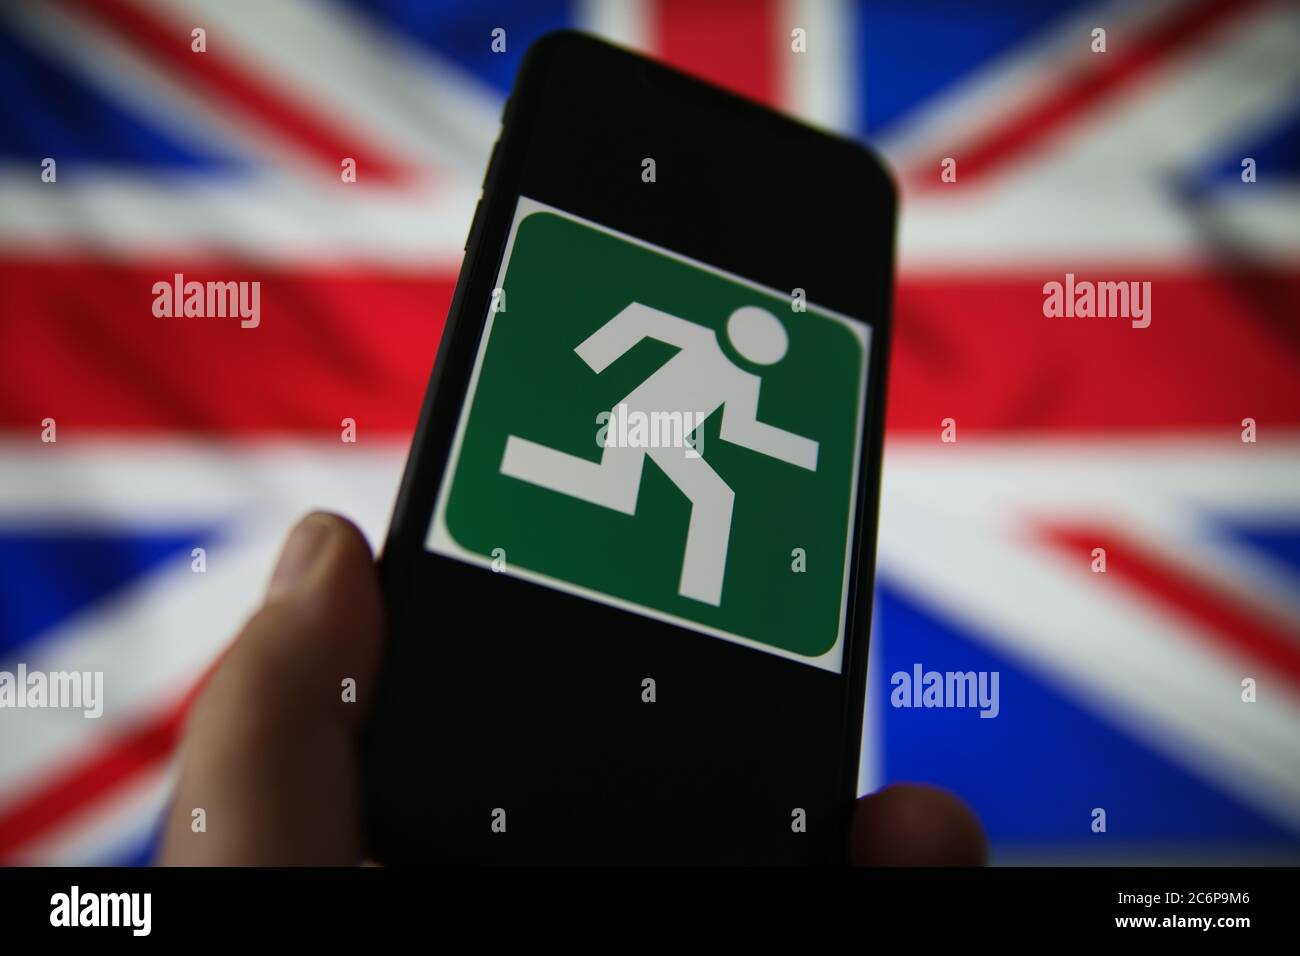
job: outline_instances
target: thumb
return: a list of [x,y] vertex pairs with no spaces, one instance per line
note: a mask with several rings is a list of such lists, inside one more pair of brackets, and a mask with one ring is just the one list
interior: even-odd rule
[[855,805],[851,827],[850,860],[857,866],[979,866],[986,864],[988,855],[987,840],[978,819],[970,808],[954,794],[938,788],[914,784],[894,784],[876,793],[860,798]]
[[[282,551],[265,601],[215,669],[192,709],[181,746],[179,780],[165,826],[159,862],[168,865],[355,864],[363,858],[357,740],[379,665],[382,642],[382,605],[373,561],[364,537],[349,521],[333,515],[313,513],[295,527]],[[355,695],[345,695],[345,680],[354,680]]]

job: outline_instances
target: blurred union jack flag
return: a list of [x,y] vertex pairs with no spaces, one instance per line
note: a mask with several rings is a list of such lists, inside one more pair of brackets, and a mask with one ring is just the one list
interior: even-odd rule
[[[585,27],[827,127],[874,141],[896,169],[904,192],[877,603],[862,786],[915,778],[954,788],[982,815],[999,861],[1300,859],[1300,12],[1289,2],[1194,0],[958,4],[921,0],[491,0],[6,0],[0,17],[0,670],[103,671],[105,712],[0,709],[0,861],[123,863],[149,860],[188,694],[257,602],[282,533],[308,507],[353,514],[375,542],[381,541],[503,103],[527,43],[554,27]],[[1000,715],[889,707],[889,674],[914,668],[1000,672]],[[1043,317],[1043,285],[1069,272],[1086,279],[1151,281],[1152,324]],[[260,281],[262,324],[154,318],[152,285],[180,273],[190,280]],[[356,420],[358,444],[339,442],[342,419]],[[356,160],[357,182],[341,182],[342,159]],[[791,52],[793,29],[806,30],[807,53]],[[1094,548],[1106,549],[1107,573],[1092,573]],[[943,420],[954,420],[958,441],[940,442]],[[193,29],[205,30],[207,52],[192,52]],[[506,52],[490,50],[495,28],[506,30]],[[955,159],[956,182],[940,179],[944,159]],[[1095,808],[1106,809],[1106,833],[1092,830]],[[1249,417],[1259,440],[1241,441]]]

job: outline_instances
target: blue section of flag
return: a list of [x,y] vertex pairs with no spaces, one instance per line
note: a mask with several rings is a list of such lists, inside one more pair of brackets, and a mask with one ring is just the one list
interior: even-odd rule
[[102,861],[103,865],[130,867],[142,867],[152,865],[155,861],[161,845],[162,830],[164,821],[160,817],[144,835],[118,847],[107,860]]
[[[859,129],[873,136],[887,131],[917,105],[996,60],[1070,12],[1085,5],[1084,0],[1054,0],[1030,3],[1002,0],[967,5],[936,0],[894,0],[883,2],[862,2],[857,14],[858,68],[863,78],[859,81]],[[1087,44],[1091,38],[1084,33],[1079,43]]]
[[[878,648],[871,689],[882,716],[884,782],[919,781],[946,787],[963,797],[977,812],[993,843],[1003,850],[1069,845],[1081,854],[1114,852],[1125,844],[1134,852],[1150,852],[1154,844],[1212,849],[1213,844],[1255,845],[1300,853],[1300,834],[1292,833],[1138,743],[1130,735],[1052,689],[1017,663],[987,650],[990,642],[977,640],[970,631],[920,606],[886,583],[879,590],[876,607]],[[911,674],[915,663],[934,671],[998,671],[1000,712],[996,718],[980,718],[977,709],[909,709],[890,706],[891,676],[900,670]],[[1094,807],[1106,810],[1106,833],[1091,832]]]
[[[547,32],[576,25],[573,4],[564,0],[506,0],[489,4],[467,4],[457,0],[342,0],[349,5],[367,13],[431,49],[442,58],[455,63],[505,95],[509,92],[522,57],[532,42]],[[505,52],[492,52],[493,29],[505,30]]]
[[[148,164],[209,169],[238,165],[231,157],[200,151],[167,135],[94,89],[34,48],[0,20],[0,131],[0,158],[38,162],[48,156],[61,165],[85,161],[116,164]],[[34,164],[33,178],[39,177],[39,168]]]
[[[1207,187],[1232,183],[1248,188],[1263,188],[1280,182],[1289,182],[1292,186],[1300,177],[1300,96],[1289,109],[1271,117],[1275,121],[1242,141],[1223,144],[1224,148],[1195,178],[1196,184]],[[1256,161],[1256,183],[1244,184],[1241,179],[1243,171],[1242,163],[1247,157]]]
[[182,561],[189,565],[191,548],[205,543],[207,532],[202,529],[180,529],[142,532],[100,531],[67,531],[43,528],[20,528],[0,527],[0,657],[8,657],[41,633],[168,561]]
[[1297,587],[1300,587],[1300,524],[1291,516],[1279,516],[1267,522],[1234,520],[1223,523],[1229,536],[1261,552],[1269,559],[1285,569],[1297,579]]

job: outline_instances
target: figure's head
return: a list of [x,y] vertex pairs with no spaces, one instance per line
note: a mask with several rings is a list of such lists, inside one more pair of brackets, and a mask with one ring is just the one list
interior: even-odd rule
[[761,365],[769,365],[780,361],[786,353],[788,345],[788,336],[781,322],[768,310],[755,306],[745,306],[735,310],[729,317],[726,330],[729,340],[738,353],[750,362]]

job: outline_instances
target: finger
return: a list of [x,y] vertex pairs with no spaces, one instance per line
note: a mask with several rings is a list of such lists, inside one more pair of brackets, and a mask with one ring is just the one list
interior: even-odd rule
[[[352,524],[334,515],[310,514],[293,530],[282,552],[263,606],[249,621],[196,700],[181,745],[179,781],[165,827],[160,863],[176,865],[349,864],[362,860],[357,739],[378,668],[382,641],[382,605],[373,561],[364,537]],[[345,698],[344,681],[355,680],[354,703]],[[197,809],[203,810],[204,830],[197,830]]]
[[860,866],[921,866],[930,865],[977,866],[987,863],[987,843],[978,819],[966,804],[953,794],[938,788],[913,784],[897,784],[859,799],[855,807],[851,827],[850,857],[853,864]]

